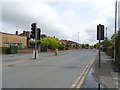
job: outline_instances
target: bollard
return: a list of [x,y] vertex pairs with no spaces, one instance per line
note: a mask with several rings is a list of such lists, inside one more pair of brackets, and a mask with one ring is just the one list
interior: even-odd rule
[[58,49],[55,49],[55,55],[58,55]]
[[100,84],[98,82],[98,90],[100,90]]

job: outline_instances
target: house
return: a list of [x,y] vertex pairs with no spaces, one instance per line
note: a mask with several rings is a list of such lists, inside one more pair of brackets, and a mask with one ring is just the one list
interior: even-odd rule
[[16,34],[12,34],[1,32],[0,33],[1,38],[0,43],[0,47],[10,47],[10,45],[13,46],[18,46],[18,48],[22,48],[27,46],[27,42],[26,44],[27,40],[27,37],[23,36],[20,36]]
[[23,36],[27,38],[27,46],[31,45],[30,44],[30,41],[31,37],[30,39],[31,32],[29,31],[24,31],[20,34],[19,35],[17,30],[16,32],[16,35]]

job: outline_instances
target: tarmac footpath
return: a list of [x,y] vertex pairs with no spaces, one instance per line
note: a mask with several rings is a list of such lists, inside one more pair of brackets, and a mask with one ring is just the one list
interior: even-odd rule
[[[114,62],[112,58],[110,56],[106,56],[108,55],[104,52],[101,52],[101,58],[100,69],[99,66],[99,59],[98,57],[100,56],[97,56],[95,61],[93,65],[91,67],[91,71],[90,69],[89,74],[84,81],[84,85],[82,85],[82,88],[98,88],[98,84],[100,84],[100,88],[102,88],[102,90],[120,90],[120,72],[116,72],[117,67]],[[90,79],[91,78],[93,79]]]

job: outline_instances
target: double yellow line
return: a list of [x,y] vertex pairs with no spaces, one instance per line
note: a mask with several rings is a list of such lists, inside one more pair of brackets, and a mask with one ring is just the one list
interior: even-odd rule
[[93,60],[90,64],[86,65],[86,66],[80,75],[76,80],[72,86],[70,87],[73,88],[81,88],[82,85],[91,67],[95,60]]
[[90,64],[86,65],[86,66],[80,75],[76,80],[72,86],[70,87],[73,88],[81,88],[82,85],[89,71],[95,60],[98,54],[98,49],[95,57],[95,58]]

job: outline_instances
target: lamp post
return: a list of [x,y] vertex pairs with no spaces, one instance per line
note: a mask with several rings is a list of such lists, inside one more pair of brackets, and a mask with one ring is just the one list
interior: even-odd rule
[[79,42],[79,31],[78,33],[78,44]]
[[107,32],[108,28],[106,26],[106,41],[107,39]]
[[[114,34],[116,34],[117,24],[117,0],[116,0],[115,5],[115,30]],[[116,46],[115,48],[116,43],[116,39],[115,38],[114,49],[114,61],[116,64]]]

